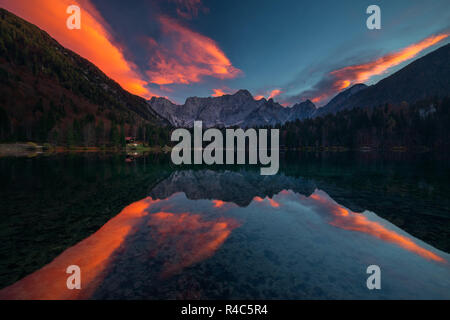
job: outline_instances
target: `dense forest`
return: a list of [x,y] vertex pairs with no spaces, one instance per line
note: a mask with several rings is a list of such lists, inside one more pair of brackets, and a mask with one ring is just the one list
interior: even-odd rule
[[[121,147],[125,145],[125,137],[132,136],[150,146],[160,146],[169,145],[171,128],[167,121],[154,112],[144,99],[128,93],[95,66],[75,53],[63,47],[42,30],[0,8],[0,142],[29,141],[64,146],[92,146]],[[354,149],[364,147],[379,149],[406,148],[423,148],[449,150],[450,97],[442,99],[432,98],[415,103],[386,104],[373,108],[355,108],[300,121],[290,122],[275,127],[280,129],[280,146],[288,149],[341,147]]]
[[[346,109],[334,114],[296,121],[274,126],[262,126],[254,129],[270,129],[274,128],[280,130],[280,139],[279,144],[281,149],[298,150],[342,150],[368,148],[375,150],[414,150],[418,151],[437,150],[446,152],[450,151],[450,97],[442,99],[434,98],[423,100],[410,105],[404,102],[399,105],[389,104],[376,107]],[[189,128],[192,137],[191,145],[194,146],[194,137],[193,128]],[[203,141],[203,147],[209,145],[210,141]],[[225,137],[226,128],[219,128]],[[246,138],[246,148],[249,148],[249,140]],[[227,129],[240,129],[235,126]]]
[[125,143],[125,136],[133,136],[151,145],[164,145],[169,135],[169,129],[166,122],[149,107],[144,99],[131,94],[124,90],[95,66],[75,53],[63,47],[46,33],[35,26],[0,8],[0,142],[24,141],[47,142],[55,145],[82,146],[110,146],[119,147]]
[[427,99],[410,105],[405,102],[398,105],[387,104],[374,108],[357,108],[341,111],[336,114],[329,114],[323,117],[319,117],[302,121],[289,122],[282,126],[277,126],[280,130],[280,145],[290,149],[310,147],[317,148],[333,147],[356,148],[368,147],[378,149],[406,148],[411,149],[420,148],[449,150],[450,126],[450,97],[442,99]]
[[62,114],[55,112],[52,107],[48,108],[44,111],[42,100],[40,100],[34,107],[38,110],[42,110],[36,121],[31,124],[12,122],[7,112],[0,106],[0,142],[21,142],[30,141],[68,147],[81,146],[124,147],[126,142],[125,137],[130,135],[143,143],[150,146],[163,146],[168,144],[168,139],[170,135],[169,128],[154,126],[150,124],[142,123],[135,125],[130,124],[123,121],[109,120],[105,120],[101,118],[96,118],[94,114],[89,113],[81,117],[71,117],[68,121],[64,121],[64,127],[60,121],[65,118],[64,111],[64,107]]

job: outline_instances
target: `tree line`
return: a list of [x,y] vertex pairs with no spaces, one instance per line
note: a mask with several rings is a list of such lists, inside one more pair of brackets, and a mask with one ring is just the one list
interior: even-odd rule
[[442,99],[432,98],[424,100],[411,104],[404,102],[398,105],[387,104],[374,108],[356,108],[349,110],[344,110],[337,113],[315,118],[292,122],[277,126],[280,130],[280,145],[290,149],[310,147],[316,148],[335,147],[355,148],[368,147],[378,149],[386,149],[398,147],[413,148],[423,147],[435,149],[437,148],[449,150],[450,116],[450,96]]
[[36,111],[39,115],[29,121],[20,122],[10,118],[8,114],[4,108],[0,107],[0,142],[19,142],[32,141],[40,143],[49,143],[54,145],[72,147],[76,146],[119,147],[125,147],[126,137],[130,136],[149,146],[162,146],[167,145],[170,137],[169,128],[155,126],[144,122],[133,125],[125,122],[101,118],[97,118],[94,114],[89,113],[83,116],[65,118],[54,108],[45,109],[39,110],[41,103],[38,101]]

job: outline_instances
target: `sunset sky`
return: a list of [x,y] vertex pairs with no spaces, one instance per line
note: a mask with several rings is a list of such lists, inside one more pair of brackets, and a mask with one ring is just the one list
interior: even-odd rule
[[[177,103],[183,103],[188,96],[217,96],[247,88],[256,98],[271,97],[287,106],[310,98],[320,107],[341,90],[359,82],[373,84],[421,56],[445,44],[450,42],[450,0],[417,1],[413,0],[377,1],[223,0],[137,0],[131,1],[109,0],[0,0],[2,7],[39,26],[65,46],[91,61],[130,92],[149,98],[154,95],[167,97]],[[381,7],[382,30],[368,30],[366,26],[366,7],[375,3]],[[67,30],[66,25],[68,5],[77,5],[82,9],[81,30]]]

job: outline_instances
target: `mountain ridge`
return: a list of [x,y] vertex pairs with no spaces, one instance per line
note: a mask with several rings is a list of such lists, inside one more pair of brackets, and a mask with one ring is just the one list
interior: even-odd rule
[[283,124],[288,121],[301,120],[316,109],[315,105],[309,100],[296,104],[291,107],[285,107],[271,99],[265,99],[255,100],[248,90],[242,89],[233,94],[228,94],[217,97],[190,97],[186,99],[185,103],[181,105],[175,104],[165,98],[152,97],[148,103],[153,109],[175,126],[188,127],[192,127],[195,120],[203,121],[204,127],[211,127],[216,126],[220,127],[241,126],[245,127]]
[[[65,144],[75,135],[81,145],[109,144],[111,136],[116,136],[121,129],[124,135],[135,135],[142,127],[149,126],[155,130],[160,127],[169,127],[169,122],[158,114],[147,104],[145,99],[132,94],[121,87],[117,82],[110,78],[96,66],[76,53],[62,46],[45,31],[0,7],[0,84],[0,140],[32,140]],[[94,136],[97,129],[99,136]]]
[[[152,98],[148,102],[154,110],[170,121],[172,125],[189,127],[193,125],[193,120],[203,120],[206,127],[217,126],[240,126],[245,127],[282,125],[288,122],[324,116],[328,114],[334,114],[342,110],[355,108],[374,107],[388,103],[399,104],[403,102],[412,103],[431,97],[444,97],[450,93],[450,44],[446,44],[416,60],[389,76],[370,86],[360,83],[355,84],[335,95],[325,106],[318,108],[309,100],[295,104],[291,107],[283,107],[272,99],[265,99],[255,100],[248,90],[241,89],[232,95],[202,98],[196,97],[187,98],[185,104],[177,105],[164,98]],[[240,105],[245,111],[234,110],[236,105]],[[185,110],[186,106],[190,110]]]
[[441,98],[450,94],[450,42],[425,55],[415,60],[396,72],[374,84],[356,92],[343,101],[333,101],[339,94],[326,105],[318,110],[317,116],[325,115],[331,113],[335,113],[341,110],[347,109],[367,107],[374,107],[386,104],[399,104],[403,102],[412,103],[431,97],[437,97]]
[[[43,141],[53,140],[60,143],[68,139],[71,134],[70,130],[89,131],[101,121],[106,123],[106,127],[121,126],[127,135],[143,137],[154,130],[159,137],[158,127],[192,127],[194,120],[202,120],[205,127],[229,127],[233,126],[250,127],[282,125],[289,122],[320,117],[347,109],[379,106],[388,103],[399,104],[403,102],[411,103],[424,98],[449,95],[450,89],[450,44],[446,44],[411,63],[373,85],[357,84],[340,92],[323,107],[318,108],[309,100],[297,103],[290,107],[285,107],[272,99],[255,100],[250,91],[242,89],[233,94],[228,94],[218,97],[188,97],[183,105],[178,105],[165,98],[152,97],[149,101],[125,91],[117,82],[107,77],[97,66],[70,50],[65,48],[44,31],[4,9],[0,8],[0,107],[0,140],[37,139]],[[92,131],[80,134],[87,136],[88,144],[93,144]],[[103,138],[108,135],[104,131]]]

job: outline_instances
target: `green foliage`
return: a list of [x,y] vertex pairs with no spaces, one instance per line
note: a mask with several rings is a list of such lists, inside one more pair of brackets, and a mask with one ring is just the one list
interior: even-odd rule
[[81,125],[78,119],[74,119],[73,122],[73,136],[75,145],[79,146],[82,145],[83,139],[81,127]]
[[67,130],[67,145],[69,148],[74,146],[75,145],[74,132],[72,127],[70,125]]
[[125,148],[126,146],[126,140],[125,135],[124,128],[122,125],[120,129],[119,145],[120,147]]
[[[101,106],[107,106],[111,110],[118,111],[123,114],[122,118],[131,120],[131,109],[147,118],[151,116],[147,113],[144,99],[133,96],[125,91],[116,83],[109,78],[93,65],[86,60],[62,47],[46,34],[34,26],[9,13],[5,9],[0,9],[0,51],[10,62],[27,68],[31,74],[38,76],[46,76],[54,78],[66,88],[85,98],[94,104]],[[115,95],[104,89],[103,84],[117,91]],[[0,70],[0,81],[5,80],[6,74]],[[121,123],[121,119],[113,119],[119,123]]]
[[110,132],[110,140],[113,146],[117,147],[120,146],[120,135],[116,124],[112,124]]
[[33,109],[33,113],[39,112],[43,113],[44,111],[43,101],[42,98],[39,98],[39,99],[35,105]]
[[43,113],[38,123],[38,136],[40,141],[44,142],[48,141],[49,136],[48,136],[50,131],[52,130],[56,123],[55,115],[54,114],[53,110],[49,110],[49,111]]
[[391,105],[386,105],[375,108],[358,108],[342,111],[334,115],[329,115],[312,119],[287,123],[281,127],[280,140],[281,145],[290,148],[319,147],[338,147],[357,148],[366,146],[379,149],[403,146],[412,148],[422,146],[433,148],[449,148],[448,138],[450,131],[448,124],[450,120],[449,114],[450,104],[450,98],[443,99],[428,99],[409,106],[403,103],[397,106]]
[[[109,78],[93,64],[71,51],[66,49],[39,28],[0,8],[0,100],[0,105],[4,112],[0,112],[0,139],[6,141],[24,141],[29,140],[77,146],[107,145],[124,146],[126,132],[134,132],[130,128],[142,128],[139,135],[147,140],[144,129],[147,125],[153,127],[164,125],[149,109],[144,99],[133,95],[122,89],[119,84]],[[115,126],[120,127],[120,131],[112,128]],[[104,132],[111,126],[111,132]],[[49,87],[53,92],[48,93]]]
[[[4,69],[0,67],[0,83],[7,85],[10,84],[10,75],[7,70]],[[0,45],[1,46],[1,42]],[[1,47],[0,48],[1,51]]]
[[96,128],[96,144],[99,146],[103,145],[105,143],[104,139],[105,129],[103,120],[100,120],[97,125]]
[[0,107],[0,141],[6,141],[10,137],[11,125],[9,117],[7,113],[4,109]]

